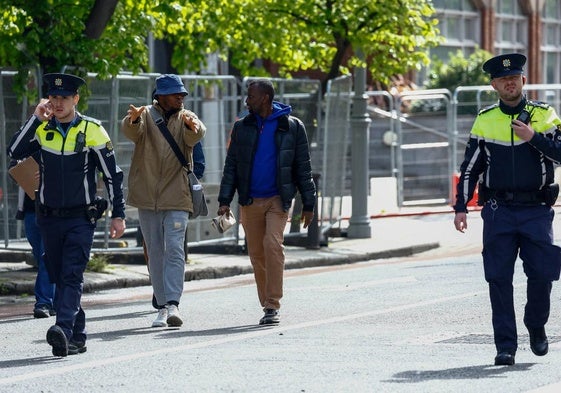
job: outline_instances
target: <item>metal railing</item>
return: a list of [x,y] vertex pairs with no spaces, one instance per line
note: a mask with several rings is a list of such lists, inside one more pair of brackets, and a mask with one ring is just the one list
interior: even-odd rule
[[[394,96],[385,91],[368,91],[368,112],[371,118],[369,169],[371,178],[386,177],[395,179],[397,207],[405,206],[449,203],[452,197],[453,176],[458,169],[473,120],[479,110],[498,99],[491,86],[461,86],[452,93],[445,89],[409,91]],[[331,80],[323,97],[320,81],[273,78],[277,92],[276,99],[292,106],[294,115],[300,118],[306,126],[310,142],[313,173],[319,175],[319,215],[323,230],[339,225],[344,217],[344,201],[351,197],[352,174],[350,170],[350,106],[353,98],[352,79],[348,76]],[[185,99],[185,106],[198,114],[209,129],[203,143],[207,166],[203,180],[210,212],[209,217],[202,217],[190,222],[188,237],[190,244],[211,244],[240,241],[239,226],[223,235],[211,231],[210,221],[217,208],[217,194],[231,126],[244,108],[245,83],[252,78],[246,78],[241,81],[231,76],[212,76],[180,75],[190,93]],[[122,75],[102,82],[92,73],[88,78],[90,94],[86,114],[101,121],[114,142],[118,164],[125,173],[125,196],[128,191],[126,182],[134,145],[120,133],[120,123],[130,104],[138,106],[151,103],[155,78],[160,74]],[[11,88],[14,73],[3,71],[0,78],[0,144],[5,147],[28,116],[30,109],[26,101],[19,101]],[[4,240],[4,247],[9,247],[11,240],[23,238],[22,223],[14,219],[17,205],[17,186],[7,176],[8,158],[4,147],[1,152],[0,176],[1,196],[0,235]],[[561,105],[561,85],[529,85],[524,86],[529,98],[546,101],[559,112]],[[138,223],[136,209],[127,207],[129,233],[134,231]],[[98,227],[105,230],[105,245],[108,245],[107,232],[108,222],[101,222]]]
[[[216,76],[180,75],[189,93],[185,98],[185,107],[194,111],[206,125],[207,133],[202,142],[206,163],[205,175],[202,180],[209,209],[209,217],[200,217],[190,222],[188,235],[189,245],[236,242],[240,240],[239,225],[222,235],[211,229],[211,220],[218,209],[217,195],[231,127],[244,107],[244,89],[241,81],[230,75]],[[156,78],[161,74],[123,74],[108,80],[99,80],[94,73],[87,76],[90,94],[87,98],[87,108],[83,113],[99,120],[112,138],[118,164],[124,172],[124,192],[126,197],[128,193],[127,181],[134,144],[120,132],[120,123],[131,104],[137,106],[151,104]],[[315,80],[303,80],[273,79],[277,92],[276,99],[292,106],[294,114],[304,122],[312,141],[319,133],[321,114],[321,83]],[[0,135],[2,146],[7,146],[13,135],[26,120],[31,110],[26,101],[19,102],[11,89],[12,72],[3,72],[0,81]],[[14,239],[23,239],[22,222],[14,219],[17,208],[17,185],[8,177],[6,149],[2,150],[2,165],[0,169],[2,198],[0,231],[6,248]],[[127,206],[127,234],[134,234],[139,224],[136,208]],[[101,219],[97,228],[103,230],[105,247],[109,246],[108,232],[109,221]]]

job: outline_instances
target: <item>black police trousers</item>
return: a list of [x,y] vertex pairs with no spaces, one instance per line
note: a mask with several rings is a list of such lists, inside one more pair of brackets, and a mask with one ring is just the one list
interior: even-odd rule
[[550,314],[550,297],[552,282],[559,279],[561,263],[561,248],[554,245],[552,225],[554,214],[553,208],[545,205],[523,206],[499,205],[487,202],[480,213],[483,219],[483,258],[485,278],[489,285],[489,291],[492,310],[492,319],[495,345],[498,352],[508,351],[514,354],[517,349],[517,333],[513,295],[513,279],[516,259],[520,257],[527,280],[527,300],[524,313],[524,324],[529,328],[537,328],[545,326]]
[[85,216],[79,217],[62,217],[44,216],[38,213],[37,221],[44,244],[45,256],[45,263],[51,282],[56,284],[55,293],[56,325],[61,327],[69,341],[86,342],[87,336],[85,314],[81,306],[81,298],[83,290],[84,274],[90,255],[95,227]]

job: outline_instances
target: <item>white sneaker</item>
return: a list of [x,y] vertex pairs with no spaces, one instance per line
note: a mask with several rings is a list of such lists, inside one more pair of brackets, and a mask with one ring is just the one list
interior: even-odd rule
[[164,327],[168,326],[166,321],[168,317],[168,309],[164,307],[164,308],[159,309],[158,314],[156,318],[152,323],[152,327]]
[[167,308],[168,313],[167,316],[167,325],[177,327],[182,326],[183,322],[180,316],[178,308],[176,305],[168,305]]

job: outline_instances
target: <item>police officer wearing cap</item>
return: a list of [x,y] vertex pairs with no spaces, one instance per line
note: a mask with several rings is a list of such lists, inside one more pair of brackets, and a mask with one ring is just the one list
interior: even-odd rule
[[561,161],[561,120],[552,107],[545,103],[528,100],[522,92],[526,79],[522,71],[527,58],[523,55],[515,53],[495,56],[483,64],[483,70],[490,74],[492,86],[500,98],[497,103],[480,111],[472,127],[457,187],[454,224],[457,231],[464,232],[467,228],[467,204],[478,184],[483,225],[483,262],[485,278],[489,286],[496,351],[495,365],[514,365],[517,346],[517,332],[513,294],[513,277],[516,259],[520,257],[527,280],[527,300],[524,312],[524,323],[529,333],[531,351],[539,357],[548,353],[548,342],[545,327],[549,317],[552,282],[559,279],[561,260],[561,248],[554,245],[552,225],[554,214],[552,207],[557,197],[558,187],[554,182],[554,166]]
[[54,73],[44,75],[48,98],[41,99],[33,114],[13,137],[7,151],[13,159],[21,159],[39,153],[40,177],[36,200],[37,222],[44,242],[45,262],[51,281],[56,284],[55,296],[56,322],[47,332],[47,342],[51,345],[53,355],[62,357],[85,352],[87,338],[85,313],[81,306],[81,297],[83,289],[83,274],[89,259],[96,222],[107,206],[106,201],[96,198],[97,174],[101,173],[107,189],[112,209],[110,232],[111,238],[119,238],[125,231],[125,204],[122,187],[123,173],[116,163],[114,150],[109,136],[99,121],[82,115],[76,109],[79,99],[78,88],[86,83],[82,78],[69,74]]

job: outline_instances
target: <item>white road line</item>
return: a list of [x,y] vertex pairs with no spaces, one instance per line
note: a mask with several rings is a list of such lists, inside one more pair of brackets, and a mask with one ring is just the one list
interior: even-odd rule
[[270,328],[265,327],[261,330],[234,336],[217,339],[196,343],[126,355],[111,357],[88,362],[64,366],[57,364],[55,368],[36,372],[17,375],[0,379],[0,385],[12,384],[18,382],[67,373],[73,371],[103,366],[166,354],[195,349],[208,347],[256,338],[279,333],[289,331],[353,320],[378,315],[404,311],[418,308],[482,295],[487,293],[487,291],[480,291],[461,294],[435,299],[378,310],[366,311],[364,312],[302,323],[289,326],[281,326]]
[[290,288],[290,292],[303,291],[312,291],[335,292],[349,291],[354,290],[377,286],[386,284],[403,283],[407,283],[418,282],[417,278],[410,276],[403,276],[405,277],[400,277],[376,280],[367,281],[363,282],[353,282],[346,284],[331,285],[313,286],[300,287],[294,288]]

